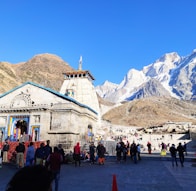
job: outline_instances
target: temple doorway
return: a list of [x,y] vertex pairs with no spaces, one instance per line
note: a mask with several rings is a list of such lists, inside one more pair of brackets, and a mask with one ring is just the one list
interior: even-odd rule
[[88,125],[88,139],[87,137],[88,140],[86,141],[91,142],[93,141],[93,136],[94,136],[93,132],[93,128],[92,125]]
[[5,138],[4,139],[5,131],[5,127],[0,127],[0,143],[2,143]]
[[31,132],[32,140],[30,141],[35,141],[33,142],[39,141],[40,137],[39,139],[40,135],[40,126],[32,126],[32,134]]
[[22,138],[25,138],[25,141],[27,137],[28,139],[29,129],[29,116],[11,116],[9,121],[10,121],[9,123],[7,136],[9,137],[11,141],[15,141],[20,140],[20,138],[24,135],[26,135]]
[[29,134],[28,133],[27,129],[28,130],[27,126],[27,122],[25,120],[21,119],[22,120],[18,120],[16,123],[16,128],[19,128],[20,130],[21,135],[25,134]]

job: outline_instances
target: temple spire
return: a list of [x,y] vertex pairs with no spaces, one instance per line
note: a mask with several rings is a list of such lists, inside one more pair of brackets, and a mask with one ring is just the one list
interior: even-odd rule
[[82,56],[80,56],[79,65],[79,66],[78,70],[82,70]]

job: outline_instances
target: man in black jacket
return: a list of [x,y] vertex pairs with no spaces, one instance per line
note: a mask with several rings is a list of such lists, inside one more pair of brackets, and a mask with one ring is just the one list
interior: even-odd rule
[[3,162],[8,162],[8,152],[10,147],[7,140],[6,142],[5,140],[5,143],[3,147]]
[[176,166],[178,166],[177,161],[176,155],[177,151],[177,149],[176,149],[174,144],[173,143],[169,150],[172,158],[172,165],[174,168],[174,161],[176,164]]
[[19,143],[15,150],[17,154],[16,153],[16,158],[17,168],[24,167],[24,157],[25,147],[24,143],[20,142]]
[[50,154],[52,154],[52,147],[50,145],[50,140],[48,140],[47,139],[46,144],[44,147],[44,162],[46,167],[48,167],[49,163],[48,165],[47,159]]
[[184,160],[184,148],[180,142],[179,145],[177,148],[177,149],[179,156],[180,161],[182,168],[184,165],[183,166]]

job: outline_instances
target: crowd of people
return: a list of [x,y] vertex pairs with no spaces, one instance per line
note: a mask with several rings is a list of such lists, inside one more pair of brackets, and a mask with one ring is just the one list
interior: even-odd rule
[[[116,158],[119,163],[122,161],[126,162],[127,158],[127,155],[130,155],[131,160],[135,162],[133,163],[137,163],[137,161],[141,160],[141,155],[140,157],[141,151],[141,145],[138,143],[137,145],[133,140],[133,143],[131,144],[127,141],[126,145],[121,139],[116,145]],[[183,168],[184,164],[184,155],[187,155],[187,145],[185,141],[183,146],[180,142],[176,149],[174,143],[173,145],[172,143],[171,148],[169,144],[167,146],[166,144],[162,142],[160,145],[161,147],[160,154],[161,156],[165,156],[167,155],[167,151],[169,151],[171,155],[172,166],[174,166],[174,161],[176,164],[176,166],[178,166],[177,161],[177,155],[178,153],[180,163]],[[152,152],[152,147],[150,142],[147,142],[147,146],[148,154],[151,154]]]
[[[47,143],[41,142],[39,147],[36,150],[33,142],[30,142],[27,149],[25,150],[24,142],[19,142],[14,152],[17,168],[19,168],[30,165],[35,164],[47,165],[47,157],[52,153],[52,149],[50,146],[50,142],[49,140],[45,142]],[[66,155],[65,154],[61,144],[57,147],[63,158],[63,162],[67,163],[70,162],[74,162],[76,167],[81,165],[81,160],[90,161],[90,164],[94,164],[96,161],[99,165],[104,164],[105,160],[106,149],[101,141],[99,141],[97,146],[94,145],[94,141],[89,144],[89,148],[81,149],[79,143],[79,142],[74,146],[73,151]],[[144,151],[144,145],[136,144],[134,140],[130,145],[129,140],[125,141],[120,140],[116,145],[115,152],[116,150],[116,158],[117,162],[126,161],[128,154],[136,164],[138,160],[142,160],[140,154],[142,148]],[[4,163],[8,162],[8,157],[9,145],[6,140],[2,150],[2,158]],[[160,155],[165,156],[170,149],[170,145],[162,142],[160,145]],[[152,147],[150,142],[148,141],[146,146],[149,154],[155,151],[152,151]],[[187,155],[186,143],[184,143],[183,148],[183,154]],[[69,155],[70,161],[68,158]],[[173,143],[171,147],[173,147]],[[26,157],[24,156],[26,153]]]
[[95,164],[95,162],[98,162],[99,165],[104,165],[105,161],[106,148],[104,146],[102,142],[99,142],[97,146],[97,148],[92,141],[89,146],[89,151],[84,154],[83,151],[82,152],[80,148],[79,141],[74,147],[73,158],[75,162],[75,166],[77,166],[77,163],[80,167],[81,163],[81,159],[84,160],[86,160],[90,162],[90,164]]
[[176,149],[175,144],[172,144],[172,145],[169,149],[171,155],[172,161],[172,165],[174,168],[174,164],[175,162],[176,166],[178,166],[177,157],[177,153],[178,153],[181,166],[184,167],[184,153],[187,154],[186,147],[186,142],[183,146],[180,142]]
[[[42,191],[51,187],[52,181],[53,179],[55,184],[55,191],[58,191],[58,184],[60,177],[61,164],[63,163],[64,158],[65,154],[61,144],[60,143],[57,147],[56,145],[53,150],[51,146],[50,145],[50,140],[46,140],[46,144],[42,141],[39,148],[35,149],[33,141],[32,143],[31,141],[26,149],[24,142],[18,142],[18,144],[15,149],[14,153],[16,154],[16,166],[19,170],[12,178],[8,184],[7,187],[6,191],[15,191],[19,190],[21,191],[26,189],[25,185],[28,184],[28,190],[38,190]],[[37,176],[38,174],[34,176],[32,175],[39,171],[47,176],[52,180],[46,183],[48,184],[44,186],[46,187],[41,187],[39,188],[36,184],[29,187],[30,184],[31,186],[31,181],[36,180],[37,180]],[[9,150],[9,144],[6,140],[5,143],[3,147],[3,161],[4,163],[8,162],[8,159],[7,155]],[[26,181],[21,182],[20,177],[21,179],[23,175],[24,176]],[[32,173],[31,176],[28,173]]]
[[[8,184],[6,191],[15,191],[19,190],[22,191],[25,189],[25,185],[21,188],[21,182],[19,181],[22,176],[26,176],[25,184],[26,184],[31,185],[30,174],[27,172],[32,173],[33,180],[37,179],[39,177],[33,175],[38,171],[44,174],[49,178],[46,180],[45,188],[42,188],[42,191],[50,189],[52,185],[52,182],[54,182],[55,191],[58,191],[58,188],[60,176],[61,165],[65,160],[65,153],[63,149],[61,144],[55,146],[53,150],[50,144],[50,139],[45,142],[47,143],[41,142],[39,147],[36,150],[33,142],[30,142],[26,151],[25,150],[25,146],[23,142],[19,142],[15,149],[16,155],[16,166],[20,169],[12,178]],[[89,146],[89,150],[83,157],[83,151],[81,151],[81,147],[78,141],[73,148],[73,154],[72,154],[75,167],[81,166],[81,160],[87,158],[91,165],[96,163],[100,165],[104,165],[105,159],[106,149],[102,142],[98,142],[97,146],[94,145],[94,142],[91,142]],[[116,160],[119,164],[122,161],[127,162],[127,155],[129,155],[132,161],[136,164],[141,158],[140,154],[141,152],[141,145],[138,143],[137,145],[134,141],[130,144],[128,140],[126,143],[121,140],[116,144]],[[184,153],[187,154],[186,146],[185,142],[183,146],[180,142],[176,149],[173,143],[169,149],[167,144],[161,143],[161,152],[168,149],[171,155],[172,166],[178,166],[177,157],[177,153],[178,153],[181,166],[184,167]],[[3,161],[8,163],[7,153],[9,150],[9,145],[6,141],[3,147]],[[149,155],[151,153],[151,144],[149,141],[146,146],[147,146]],[[39,187],[35,188],[32,184],[32,190],[39,190]],[[24,153],[26,153],[26,157],[24,157]]]
[[119,140],[121,141],[116,144],[116,154],[117,162],[120,163],[122,161],[126,162],[127,158],[127,154],[128,156],[129,154],[132,161],[133,159],[134,163],[137,163],[138,160],[141,160],[141,156],[140,155],[141,151],[141,147],[139,143],[137,145],[134,140],[132,144],[130,144],[128,140],[126,143],[126,144],[121,140]]
[[[19,142],[15,149],[16,157],[16,167],[19,169],[9,182],[7,186],[6,191],[21,191],[26,190],[27,186],[29,191],[33,190],[41,191],[52,190],[52,182],[54,182],[55,191],[58,191],[60,175],[61,166],[65,160],[65,153],[63,149],[61,144],[55,146],[53,150],[50,144],[50,139],[45,142],[47,143],[41,142],[39,147],[35,149],[33,141],[32,143],[31,141],[26,149],[24,142]],[[103,165],[105,161],[105,156],[106,150],[103,143],[99,142],[96,148],[93,142],[89,146],[89,160],[92,165],[97,161],[101,165]],[[79,142],[73,147],[73,159],[76,167],[81,165],[81,159],[84,159],[84,155],[83,157]],[[7,154],[9,150],[9,143],[6,141],[3,147],[3,161],[8,162]],[[42,174],[46,178],[42,181],[43,185],[37,184],[32,183],[34,182],[40,182],[39,179]],[[25,176],[25,183],[23,180]]]

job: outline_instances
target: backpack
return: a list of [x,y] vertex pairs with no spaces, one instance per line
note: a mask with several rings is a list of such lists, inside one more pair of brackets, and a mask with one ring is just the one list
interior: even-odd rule
[[6,143],[3,147],[3,151],[8,151],[9,149],[9,145],[7,144]]

